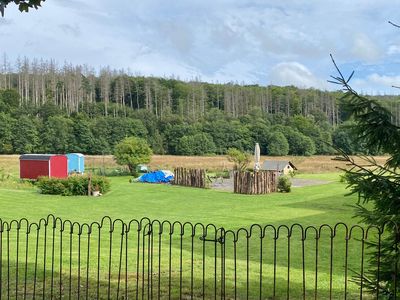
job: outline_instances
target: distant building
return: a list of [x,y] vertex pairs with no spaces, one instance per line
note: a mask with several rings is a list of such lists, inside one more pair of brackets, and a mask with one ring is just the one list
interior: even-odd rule
[[43,154],[25,154],[20,156],[20,178],[25,179],[36,179],[41,176],[62,178],[66,178],[68,175],[67,158],[65,155]]
[[267,160],[262,164],[261,169],[261,170],[276,171],[278,171],[280,175],[284,174],[285,175],[298,169],[289,161],[268,160]]

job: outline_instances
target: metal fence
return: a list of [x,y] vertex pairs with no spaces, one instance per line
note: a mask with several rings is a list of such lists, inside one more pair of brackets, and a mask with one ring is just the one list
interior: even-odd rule
[[[253,225],[248,228],[227,229],[208,224],[161,221],[147,219],[126,221],[104,217],[100,222],[79,223],[50,216],[33,223],[25,219],[6,222],[0,220],[0,299],[379,299],[384,296],[397,299],[397,262],[391,283],[376,281],[377,289],[368,288],[368,268],[375,268],[379,275],[382,258],[381,245],[387,234],[384,228],[364,228],[358,225],[350,227],[342,223],[318,226],[284,225]],[[378,284],[392,287],[392,293],[384,295]],[[396,244],[393,248],[397,256],[398,248]]]

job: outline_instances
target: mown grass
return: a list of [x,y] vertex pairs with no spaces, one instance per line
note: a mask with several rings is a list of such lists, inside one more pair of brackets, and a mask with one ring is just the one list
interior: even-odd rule
[[[255,223],[275,223],[285,224],[298,222],[316,225],[327,222],[331,224],[341,221],[348,223],[357,223],[352,217],[352,209],[344,205],[355,202],[354,198],[347,198],[343,196],[346,192],[345,185],[337,181],[329,184],[294,189],[290,194],[278,193],[259,196],[238,195],[228,192],[205,189],[197,189],[166,185],[156,185],[136,183],[129,183],[129,177],[111,177],[111,192],[99,198],[51,196],[39,194],[35,188],[27,188],[19,190],[8,187],[0,187],[1,192],[0,199],[2,207],[2,219],[12,219],[26,217],[30,219],[38,219],[51,213],[57,216],[83,222],[93,221],[101,219],[104,215],[125,220],[147,216],[152,219],[185,221],[209,223],[230,228],[237,228]],[[335,174],[321,178],[337,178]],[[315,208],[326,203],[323,210]],[[291,208],[296,205],[296,210]]]
[[[29,184],[21,184],[18,179],[18,156],[0,156],[0,166],[10,177],[0,183],[1,220],[26,218],[33,222],[52,214],[63,219],[84,223],[99,222],[105,215],[126,221],[148,217],[152,220],[162,220],[210,224],[236,232],[236,236],[228,235],[224,245],[227,298],[246,298],[249,290],[249,299],[259,298],[259,287],[262,280],[262,298],[272,299],[275,279],[276,299],[286,299],[288,290],[291,299],[300,299],[305,291],[307,298],[315,298],[316,271],[318,267],[317,290],[319,299],[329,298],[331,289],[333,299],[344,299],[344,281],[348,282],[347,299],[359,298],[359,288],[348,280],[352,277],[351,271],[345,272],[344,264],[353,270],[359,270],[361,265],[361,232],[356,230],[348,244],[346,261],[346,227],[339,226],[331,249],[332,232],[325,226],[318,241],[319,252],[317,256],[315,249],[316,245],[315,232],[310,230],[306,239],[302,242],[302,230],[294,225],[291,238],[287,238],[291,225],[298,223],[307,226],[333,225],[342,221],[350,226],[358,224],[358,220],[353,218],[353,209],[349,206],[357,201],[355,196],[345,197],[346,185],[340,182],[337,170],[338,162],[332,161],[330,157],[290,158],[299,169],[298,178],[324,180],[331,183],[292,189],[292,193],[257,196],[236,195],[230,192],[187,188],[167,185],[157,185],[129,183],[129,177],[111,177],[111,192],[99,198],[50,196],[40,194]],[[110,244],[107,228],[103,229],[100,239],[95,230],[89,241],[86,230],[79,237],[75,229],[71,240],[66,241],[70,236],[65,233],[62,247],[58,234],[44,246],[42,232],[38,246],[38,266],[43,266],[45,248],[47,254],[60,252],[61,246],[65,254],[61,261],[46,258],[47,273],[43,275],[38,267],[38,283],[33,287],[36,237],[32,232],[29,238],[29,259],[26,267],[20,258],[26,249],[22,245],[19,250],[20,256],[18,261],[15,250],[17,235],[11,230],[6,244],[6,231],[2,236],[2,295],[9,289],[15,291],[16,261],[20,264],[20,285],[25,269],[28,280],[27,291],[30,299],[34,289],[41,299],[42,282],[46,283],[46,290],[53,285],[55,290],[61,289],[65,298],[69,295],[69,279],[72,287],[72,299],[77,298],[77,289],[82,297],[96,298],[99,283],[101,298],[108,299],[108,273],[110,277],[111,298],[116,299],[117,285],[121,283],[120,298],[125,292],[125,278],[128,283],[126,287],[129,298],[136,298],[136,293],[147,295],[148,278],[153,277],[154,296],[158,294],[157,283],[161,282],[161,299],[168,293],[169,281],[172,285],[172,299],[187,298],[193,293],[194,299],[203,298],[202,280],[205,279],[205,299],[213,298],[215,290],[221,291],[221,244],[209,242],[204,243],[199,239],[203,232],[198,230],[192,240],[190,235],[185,234],[181,240],[178,226],[171,237],[167,234],[161,236],[162,254],[160,266],[156,260],[151,271],[148,266],[136,265],[137,235],[134,227],[128,236],[129,256],[128,269],[119,271],[120,262],[117,254],[121,246],[119,229],[117,225]],[[150,165],[154,168],[172,168],[176,166],[199,167],[215,170],[229,168],[231,164],[222,157],[190,157],[154,156]],[[110,168],[117,167],[111,157],[87,157],[87,167]],[[272,224],[276,227],[280,225],[279,238],[275,240],[272,232],[267,230],[261,248],[259,227],[251,225],[256,223],[262,225]],[[77,245],[91,244],[91,250],[88,261],[85,253],[78,254]],[[149,249],[141,243],[149,241],[148,237],[140,236],[140,251]],[[158,235],[154,235],[152,242],[156,245],[160,242]],[[53,262],[55,266],[53,276],[49,271]],[[68,257],[70,242],[73,246],[72,254]],[[97,268],[100,261],[100,276],[97,280]],[[7,274],[13,278],[12,282],[5,281]],[[63,285],[59,287],[59,276],[63,277]],[[192,260],[195,268],[192,276],[191,271]],[[191,275],[194,280],[193,291],[191,285]],[[88,262],[90,266],[88,270],[84,267]],[[307,283],[303,291],[303,279]],[[108,256],[111,248],[113,256]],[[185,227],[186,233],[191,228]]]
[[[318,291],[320,299],[329,297],[330,284],[331,280],[333,298],[342,299],[345,276],[344,261],[346,229],[339,226],[332,250],[330,243],[331,233],[328,228],[324,229],[319,240],[319,255],[315,254],[315,238],[313,231],[309,231],[307,239],[302,244],[301,231],[296,225],[293,229],[293,237],[288,240],[288,227],[282,227],[274,249],[274,240],[272,232],[267,232],[260,249],[260,229],[253,227],[251,236],[249,232],[251,224],[280,226],[298,223],[305,226],[333,225],[341,221],[351,226],[359,222],[353,218],[353,209],[348,206],[357,202],[355,197],[345,197],[345,184],[339,182],[338,173],[301,175],[302,178],[314,178],[332,181],[328,184],[293,189],[292,193],[284,194],[278,193],[260,196],[235,195],[229,192],[188,188],[168,185],[156,185],[136,183],[129,183],[129,177],[111,177],[111,192],[101,197],[69,197],[41,195],[35,188],[25,186],[21,189],[0,184],[1,220],[26,218],[31,221],[36,221],[50,214],[77,222],[98,222],[106,215],[126,222],[146,216],[153,220],[162,220],[210,224],[237,232],[241,227],[235,243],[232,236],[227,235],[225,249],[227,295],[233,298],[236,281],[238,299],[245,298],[248,289],[251,299],[259,296],[260,278],[263,283],[263,296],[272,298],[274,270],[276,264],[276,299],[285,298],[289,289],[291,299],[300,299],[303,292],[302,282],[305,275],[307,297],[313,298],[315,291],[315,270],[318,266]],[[205,261],[206,299],[213,297],[212,292],[216,289],[220,291],[220,265],[221,245],[213,243],[202,244],[199,238],[202,232],[198,230],[193,241],[188,233],[181,239],[177,228],[171,240],[168,234],[162,235],[163,254],[160,266],[155,260],[152,272],[142,266],[138,269],[133,260],[129,264],[128,272],[122,271],[122,278],[128,278],[129,284],[128,289],[131,296],[136,294],[136,280],[147,280],[147,274],[153,274],[155,287],[160,275],[162,294],[167,293],[166,287],[171,279],[173,299],[178,298],[181,291],[185,298],[192,293],[190,279],[192,258],[195,265],[193,295],[197,298],[202,298],[202,262]],[[86,279],[90,284],[88,293],[95,297],[97,281],[96,267],[98,263],[97,251],[99,239],[93,234],[90,241],[93,249],[89,258],[90,270],[77,268],[78,255],[75,247],[72,255],[73,266],[71,280],[73,288],[77,286],[78,278],[81,282],[83,296],[86,291]],[[100,279],[101,293],[107,294],[108,269],[110,244],[108,231],[104,230],[102,236],[100,262],[102,272]],[[120,237],[117,229],[112,242],[113,256],[111,262],[111,287],[114,293],[118,280]],[[348,248],[348,265],[356,270],[360,268],[360,242],[355,239],[361,235],[357,231]],[[15,250],[5,262],[6,251],[3,255],[3,279],[6,273],[5,265],[11,261],[10,275],[15,273]],[[133,228],[128,239],[132,258],[136,252],[136,232]],[[68,279],[68,268],[71,258],[67,255],[63,258],[61,275]],[[348,282],[348,299],[358,298],[358,287]],[[28,279],[32,277],[32,266],[35,262],[30,259],[28,266]],[[85,231],[80,237],[82,246],[89,242]],[[59,236],[55,235],[55,253],[59,253]],[[10,236],[10,246],[15,247],[16,234]],[[45,246],[39,244],[39,257],[43,257]],[[44,279],[47,286],[51,286],[49,271]],[[78,236],[74,235],[72,241],[74,247],[78,246]],[[86,252],[79,259],[83,266],[86,261]],[[69,242],[64,242],[63,247],[68,254]],[[153,245],[158,245],[158,235],[154,235]],[[52,253],[51,243],[47,243],[47,253]],[[247,286],[247,267],[250,271],[249,276],[250,286]],[[59,264],[56,260],[55,279],[59,276],[57,272]],[[34,246],[28,251],[34,258]],[[330,263],[331,251],[335,259]],[[192,242],[194,249],[193,259],[191,253]],[[58,289],[58,280],[52,282]],[[260,264],[264,272],[260,277]],[[47,258],[48,269],[52,262]],[[32,294],[32,285],[27,289]],[[178,287],[182,279],[182,290]],[[25,253],[23,246],[19,253]],[[181,268],[183,279],[179,278]],[[35,235],[31,241],[35,245]],[[67,287],[63,286],[63,291],[67,292]],[[172,261],[169,266],[169,254]]]

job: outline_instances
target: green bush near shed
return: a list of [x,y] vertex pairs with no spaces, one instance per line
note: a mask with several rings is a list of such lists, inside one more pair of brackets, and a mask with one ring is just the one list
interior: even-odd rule
[[90,180],[91,191],[98,191],[103,194],[110,190],[110,184],[109,180],[105,177],[101,176],[91,176],[91,179],[87,176],[71,176],[65,179],[42,177],[38,178],[37,186],[42,194],[60,195],[67,196],[81,196],[88,195],[88,189]]
[[291,182],[289,178],[290,177],[284,176],[280,176],[278,179],[278,191],[281,192],[287,192],[287,193],[291,191]]

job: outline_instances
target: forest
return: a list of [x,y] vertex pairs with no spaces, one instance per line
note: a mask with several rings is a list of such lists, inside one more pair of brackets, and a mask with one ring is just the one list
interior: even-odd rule
[[[351,127],[352,121],[343,110],[340,101],[342,91],[331,92],[314,89],[302,89],[291,86],[286,87],[250,85],[239,83],[207,83],[198,78],[184,81],[174,77],[162,78],[133,74],[128,70],[116,70],[106,67],[96,70],[90,66],[65,64],[61,66],[53,61],[21,59],[12,64],[4,54],[0,68],[0,154],[47,152],[51,153],[80,152],[88,154],[109,154],[120,140],[128,136],[137,136],[147,139],[154,152],[159,154],[198,155],[225,154],[230,147],[252,152],[255,142],[260,143],[262,154],[275,155],[298,155],[331,154],[340,148],[351,154],[365,152],[363,145],[355,140]],[[374,96],[390,110],[396,125],[400,124],[400,105],[397,96]]]

